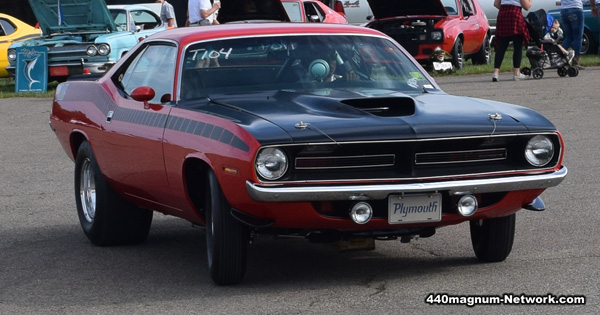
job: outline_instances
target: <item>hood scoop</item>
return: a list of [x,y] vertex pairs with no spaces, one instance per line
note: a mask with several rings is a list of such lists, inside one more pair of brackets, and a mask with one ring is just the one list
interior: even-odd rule
[[410,116],[415,114],[415,100],[409,97],[395,97],[391,98],[376,98],[354,99],[347,99],[340,102],[344,104],[377,116],[388,117]]

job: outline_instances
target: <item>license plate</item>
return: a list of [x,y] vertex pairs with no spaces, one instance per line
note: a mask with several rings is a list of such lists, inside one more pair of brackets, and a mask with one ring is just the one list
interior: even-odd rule
[[391,224],[400,224],[420,222],[437,222],[441,220],[442,208],[442,199],[441,194],[437,193],[432,194],[414,195],[390,195],[388,198],[388,222]]
[[69,72],[68,71],[68,67],[66,66],[55,66],[49,68],[49,72],[50,76],[68,76]]
[[453,66],[452,67],[452,63],[448,62],[433,62],[434,70],[439,71],[452,70]]

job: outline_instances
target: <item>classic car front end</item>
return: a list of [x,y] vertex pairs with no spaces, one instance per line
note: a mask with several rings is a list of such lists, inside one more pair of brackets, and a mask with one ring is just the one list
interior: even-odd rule
[[152,210],[179,217],[205,227],[208,267],[215,284],[236,284],[243,279],[249,241],[256,234],[293,235],[316,241],[369,241],[431,237],[439,227],[470,221],[473,248],[478,259],[489,262],[505,260],[512,248],[516,212],[523,208],[541,211],[545,207],[539,196],[545,189],[559,184],[568,172],[562,164],[564,144],[561,135],[551,123],[539,113],[521,106],[445,94],[401,46],[380,32],[366,28],[343,25],[249,23],[212,26],[198,33],[193,27],[171,30],[148,37],[97,81],[71,81],[58,85],[49,121],[67,154],[75,161],[75,193],[80,222],[87,237],[96,245],[138,243],[145,239],[150,228]]
[[59,11],[59,2],[55,0],[49,1],[29,0],[43,33],[41,37],[24,41],[11,45],[8,52],[8,57],[10,64],[6,69],[13,77],[15,73],[16,61],[16,50],[21,47],[33,47],[38,46],[47,47],[48,55],[48,75],[51,80],[56,79],[63,82],[69,75],[78,75],[86,73],[99,74],[105,72],[130,49],[142,39],[156,32],[166,29],[159,17],[148,8],[143,6],[135,5],[113,7],[109,10],[104,0],[93,0],[77,1],[63,0]]
[[489,64],[491,50],[489,42],[490,30],[485,14],[476,0],[451,0],[403,1],[369,0],[370,5],[375,17],[365,26],[381,31],[399,42],[416,60],[425,65],[430,66],[432,61],[432,56],[440,49],[452,56],[451,62],[456,69],[463,69],[465,59],[472,59],[474,64]]

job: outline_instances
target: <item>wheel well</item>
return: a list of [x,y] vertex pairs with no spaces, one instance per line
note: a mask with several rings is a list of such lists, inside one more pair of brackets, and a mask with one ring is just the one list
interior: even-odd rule
[[81,144],[88,139],[82,134],[78,132],[75,132],[71,134],[71,145],[72,155],[76,160],[77,156],[77,153]]
[[207,176],[210,166],[205,162],[199,159],[188,159],[184,165],[184,175],[186,187],[186,192],[196,210],[204,217],[205,205],[206,205],[205,198],[208,192],[207,180]]

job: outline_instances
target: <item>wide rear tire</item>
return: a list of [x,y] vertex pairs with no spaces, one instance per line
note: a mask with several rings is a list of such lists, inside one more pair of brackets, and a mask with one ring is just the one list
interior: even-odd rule
[[247,250],[249,239],[249,229],[233,217],[231,213],[231,207],[223,194],[218,181],[213,171],[209,169],[208,176],[208,194],[206,202],[206,242],[209,272],[214,283],[221,285],[229,285],[239,283],[243,278],[246,270]]
[[481,220],[470,221],[470,228],[472,244],[475,253],[478,259],[485,262],[497,262],[504,261],[511,252],[514,239],[516,216],[517,215],[513,214],[505,217]]
[[75,163],[75,193],[77,210],[81,226],[85,234],[92,243],[99,246],[135,244],[143,242],[147,237],[151,225],[153,213],[149,210],[142,209],[127,201],[117,194],[107,182],[100,170],[88,142],[83,142],[79,147]]

